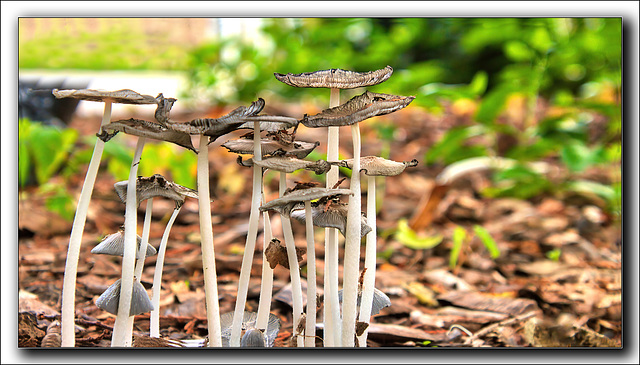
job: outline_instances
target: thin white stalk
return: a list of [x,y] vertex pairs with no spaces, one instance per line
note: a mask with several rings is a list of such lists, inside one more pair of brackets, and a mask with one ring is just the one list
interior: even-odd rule
[[131,304],[132,294],[132,290],[134,282],[134,269],[136,252],[137,230],[137,196],[136,192],[137,178],[137,173],[141,155],[146,139],[143,137],[139,137],[131,167],[128,181],[125,214],[124,243],[124,249],[122,262],[121,285],[119,304],[112,337],[111,347],[129,347],[132,339],[127,336],[128,332],[127,328]]
[[[253,177],[252,198],[250,212],[248,233],[247,235],[239,279],[237,297],[232,326],[232,330],[229,343],[231,347],[240,347],[240,338],[248,288],[256,243],[260,212],[259,211],[262,187],[262,168],[254,164],[253,167]],[[254,161],[261,161],[260,130],[260,122],[254,122]]]
[[[141,280],[142,272],[143,272],[146,255],[147,246],[149,242],[150,226],[152,212],[153,198],[147,199],[147,203],[145,211],[145,217],[143,225],[143,229],[141,238],[141,244],[137,252],[135,269],[134,272],[134,276],[137,280]],[[126,338],[131,338],[132,336],[133,327],[135,316],[130,316],[128,319],[127,329],[128,333]]]
[[203,270],[207,316],[209,338],[208,347],[222,347],[220,319],[214,245],[213,246],[213,239],[209,186],[208,143],[208,136],[201,135],[200,140],[198,154],[197,176],[199,203],[199,209]]
[[[341,326],[338,295],[338,230],[334,228],[325,228],[325,259],[324,282],[324,311],[323,315],[324,323],[323,331],[324,343],[324,347],[335,347],[341,344]],[[339,160],[339,127],[335,126],[333,127],[328,127],[327,161],[335,161]],[[339,177],[339,170],[337,166],[332,166],[326,177],[326,187],[331,189],[335,185]],[[330,107],[334,107],[340,104],[339,96],[340,89],[331,89]]]
[[[291,281],[293,306],[293,324],[294,332],[298,325],[303,312],[302,295],[299,266],[295,246],[295,242],[291,225],[290,217],[283,215],[281,217],[283,233],[289,261]],[[286,189],[286,173],[282,172],[280,174],[280,183],[279,187],[280,195],[281,197]],[[304,343],[303,338],[299,336],[297,338],[297,347],[303,347]]]
[[160,294],[161,288],[163,267],[169,234],[173,224],[181,208],[175,208],[168,222],[162,237],[158,250],[154,275],[152,291],[152,302],[154,310],[150,313],[150,336],[158,338],[160,337],[159,324],[159,317],[160,313],[159,309],[160,305]]
[[[364,275],[361,304],[360,308],[359,321],[363,322],[370,323],[370,319],[372,306],[375,283],[376,267],[377,234],[376,233],[376,176],[367,176],[367,225],[371,226],[371,230],[366,237],[366,246],[364,267],[366,271]],[[366,329],[358,339],[359,347],[366,347],[366,342],[368,334],[368,329]]]
[[[267,328],[271,304],[273,287],[273,272],[266,258],[265,252],[273,237],[271,227],[269,215],[268,211],[263,211],[264,232],[263,234],[264,238],[263,247],[262,268],[261,289],[257,314],[256,324],[256,328],[263,330]],[[262,200],[264,203],[265,199],[264,188],[263,186]]]
[[316,276],[315,253],[315,249],[313,223],[311,207],[311,203],[308,199],[305,204],[307,251],[307,311],[305,333],[305,347],[315,347],[316,321]]
[[347,226],[346,230],[343,287],[342,320],[342,347],[354,347],[354,342],[357,306],[356,307],[358,285],[360,253],[361,231],[361,215],[360,170],[360,151],[361,145],[359,124],[356,123],[351,126],[351,131],[353,143],[353,162],[350,188],[352,192],[352,196],[350,196],[347,215]]
[[[77,276],[77,269],[84,228],[89,205],[104,147],[104,143],[101,139],[97,138],[92,156],[88,168],[78,202],[76,211],[70,236],[66,262],[65,267],[62,294],[61,333],[61,347],[75,347],[75,291]],[[105,102],[102,122],[101,127],[110,122],[112,102]]]

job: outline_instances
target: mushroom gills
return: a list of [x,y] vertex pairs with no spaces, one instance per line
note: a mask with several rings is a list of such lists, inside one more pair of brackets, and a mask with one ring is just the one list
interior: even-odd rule
[[[257,318],[257,313],[255,312],[244,311],[242,324],[242,328],[245,332],[241,341],[241,347],[272,347],[280,329],[280,322],[277,316],[271,314],[270,312],[266,330],[263,331],[255,327]],[[229,347],[229,343],[231,335],[234,312],[228,312],[220,316],[221,334],[223,347]],[[262,342],[259,342],[258,338],[258,334],[262,336]],[[259,343],[263,344],[258,346]]]
[[[139,280],[134,280],[130,311],[129,315],[132,316],[150,312],[154,309],[151,301],[144,287]],[[117,315],[121,288],[121,279],[119,279],[109,287],[96,301],[96,306],[112,314]]]
[[[312,203],[312,211],[313,223],[315,226],[327,228],[337,228],[343,236],[346,234],[347,216],[347,205],[343,203],[331,203],[331,205],[325,209],[325,205]],[[295,219],[304,224],[306,222],[304,208],[296,206],[290,214],[291,218]],[[371,227],[367,225],[366,216],[365,218],[364,213],[361,217],[361,238],[367,235],[371,231]]]
[[[102,254],[116,256],[123,256],[124,250],[124,235],[122,230],[118,232],[107,236],[97,245],[91,250],[91,253],[96,254]],[[158,253],[155,247],[148,243],[145,257],[153,256]],[[137,253],[142,242],[142,238],[137,234]]]
[[[372,316],[378,314],[380,310],[391,305],[390,299],[385,293],[378,289],[374,287],[374,292],[372,304],[371,314]],[[360,308],[362,295],[362,291],[359,290],[357,301],[358,312],[360,312]],[[342,304],[343,296],[343,289],[338,292],[339,303]]]

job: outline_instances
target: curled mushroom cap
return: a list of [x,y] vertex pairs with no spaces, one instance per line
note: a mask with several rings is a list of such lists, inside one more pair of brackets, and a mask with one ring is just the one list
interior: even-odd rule
[[[408,167],[413,167],[417,166],[418,162],[416,159],[408,162],[398,162],[386,159],[376,156],[367,156],[361,157],[360,161],[361,171],[365,172],[366,175],[373,176],[395,176],[403,172]],[[348,159],[335,162],[328,162],[331,164],[352,169],[353,165],[353,159]]]
[[173,104],[178,100],[174,98],[165,98],[161,92],[156,98],[157,103],[158,105],[154,114],[155,119],[164,126],[169,120],[168,116]]
[[192,143],[190,135],[186,133],[173,130],[161,124],[138,119],[131,118],[127,120],[114,121],[103,126],[104,133],[98,136],[106,142],[119,132],[121,132],[140,137],[144,137],[173,143],[197,153]]
[[143,95],[129,89],[125,89],[114,91],[108,91],[88,89],[83,89],[77,90],[73,89],[63,90],[53,89],[52,92],[56,98],[73,98],[90,101],[103,102],[109,101],[114,103],[129,104],[157,104],[157,99],[149,95]]
[[263,168],[281,172],[290,173],[302,169],[313,171],[318,175],[325,173],[330,170],[331,164],[324,160],[310,161],[300,159],[293,156],[274,156],[266,158],[260,161],[253,161],[252,159],[242,162],[241,160],[241,156],[238,156],[239,160],[238,163],[244,166],[249,166],[256,165]]
[[[280,322],[277,316],[270,313],[266,329],[257,329],[256,327],[257,313],[253,312],[243,311],[242,330],[245,331],[244,337],[249,333],[248,338],[243,337],[242,341],[248,346],[250,344],[254,346],[259,343],[256,337],[257,337],[256,333],[251,333],[251,330],[255,330],[261,333],[263,337],[263,347],[273,347],[274,340],[277,336],[280,329]],[[229,342],[231,336],[234,312],[228,312],[220,316],[220,320],[222,343],[223,347],[229,347]]]
[[[155,309],[144,287],[139,280],[134,280],[130,311],[130,316],[146,313]],[[112,314],[117,315],[121,288],[121,279],[118,279],[115,283],[108,287],[106,291],[96,300],[96,306]]]
[[415,99],[415,96],[401,96],[389,94],[374,93],[368,91],[354,97],[345,103],[336,107],[323,110],[321,113],[311,116],[305,115],[301,121],[303,125],[313,128],[317,127],[338,126],[352,125],[372,117],[388,114],[404,108]]
[[[137,177],[136,190],[137,204],[144,200],[155,197],[165,197],[174,200],[178,208],[182,205],[187,197],[198,199],[198,195],[197,191],[180,185],[165,179],[161,174],[155,174],[149,177]],[[125,203],[127,194],[128,181],[122,181],[114,184],[116,192],[123,203]]]
[[289,213],[297,206],[306,201],[308,201],[340,195],[344,195],[351,194],[351,191],[346,189],[338,189],[316,188],[312,187],[312,188],[296,190],[288,193],[263,205],[259,208],[261,212],[269,210],[275,210],[285,216],[289,216]]
[[222,135],[229,133],[237,129],[242,125],[250,120],[246,118],[257,115],[264,108],[265,104],[264,99],[260,98],[247,107],[241,106],[233,110],[229,113],[219,118],[198,118],[186,123],[175,123],[171,122],[167,123],[168,127],[173,130],[194,135],[205,135],[210,137],[210,143]]
[[[295,141],[291,143],[287,143],[283,141],[270,138],[260,140],[261,148],[261,152],[262,156],[292,156],[300,159],[304,158],[321,144],[319,142],[311,143],[309,142]],[[253,139],[241,138],[239,139],[227,141],[220,146],[227,148],[231,152],[241,154],[254,154]]]
[[[91,250],[91,253],[96,254],[103,254],[115,256],[123,256],[124,250],[124,232],[125,231],[121,230],[116,233],[108,235],[97,245]],[[147,244],[146,257],[155,255],[157,251],[151,244]],[[142,242],[142,238],[137,234],[137,247],[136,252],[137,252]]]
[[296,87],[328,88],[347,89],[376,85],[388,79],[393,72],[392,66],[386,66],[385,68],[368,72],[357,72],[340,69],[332,69],[296,74],[286,73],[288,74],[274,73],[274,76],[280,81],[288,85]]
[[[325,228],[335,228],[339,230],[344,237],[346,235],[347,215],[348,208],[347,204],[339,202],[332,202],[327,206],[325,200],[321,200],[316,203],[312,202],[312,209],[313,225]],[[306,221],[305,211],[302,207],[296,206],[290,214],[291,218],[295,219],[304,224]],[[367,224],[365,216],[361,214],[361,238],[365,236],[373,229]]]
[[[379,313],[381,309],[382,309],[391,305],[390,298],[383,292],[376,288],[374,288],[374,292],[371,313],[371,315],[375,315]],[[361,304],[362,291],[359,287],[358,292],[357,303],[358,311],[359,313],[359,308]],[[343,297],[343,290],[338,291],[338,298],[340,303],[342,303]]]

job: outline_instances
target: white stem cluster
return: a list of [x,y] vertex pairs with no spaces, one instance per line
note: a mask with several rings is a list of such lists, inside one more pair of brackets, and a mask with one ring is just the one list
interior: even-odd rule
[[[365,261],[364,266],[366,270],[364,274],[362,296],[359,317],[359,321],[370,323],[370,319],[374,293],[375,284],[376,266],[377,237],[376,230],[376,176],[367,176],[367,225],[371,226],[371,231],[367,234],[366,239]],[[368,328],[358,337],[359,347],[366,347],[366,341],[368,334]]]

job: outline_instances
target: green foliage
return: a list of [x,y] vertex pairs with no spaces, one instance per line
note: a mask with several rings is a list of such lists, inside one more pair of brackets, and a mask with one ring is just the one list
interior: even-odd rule
[[552,250],[546,252],[545,256],[550,260],[555,261],[559,261],[562,252],[560,248],[556,248]]
[[487,249],[489,251],[491,259],[497,259],[500,255],[500,251],[495,241],[484,227],[478,225],[474,225],[474,231],[476,235]]
[[455,269],[460,254],[465,240],[467,236],[466,230],[460,226],[456,226],[454,230],[452,240],[453,244],[450,255],[449,266],[451,270]]
[[50,211],[56,213],[66,220],[69,221],[73,220],[75,214],[76,202],[72,196],[68,192],[64,185],[56,183],[46,183],[40,187],[39,192],[45,196],[45,207]]
[[438,142],[429,149],[425,156],[426,163],[431,163],[439,161],[448,164],[461,160],[472,157],[487,155],[487,149],[480,145],[468,145],[468,139],[484,134],[488,130],[483,125],[475,125],[468,127],[458,127],[450,129]]
[[418,234],[409,227],[406,219],[402,219],[398,221],[397,231],[394,236],[394,238],[404,245],[414,250],[422,250],[434,248],[442,242],[443,238],[441,235],[432,236],[426,237],[419,237]]
[[516,165],[516,166],[495,172],[493,176],[494,185],[485,189],[482,193],[489,197],[515,197],[521,199],[528,199],[541,194],[551,191],[552,185],[548,179],[543,175],[534,171],[529,167],[522,165]]

